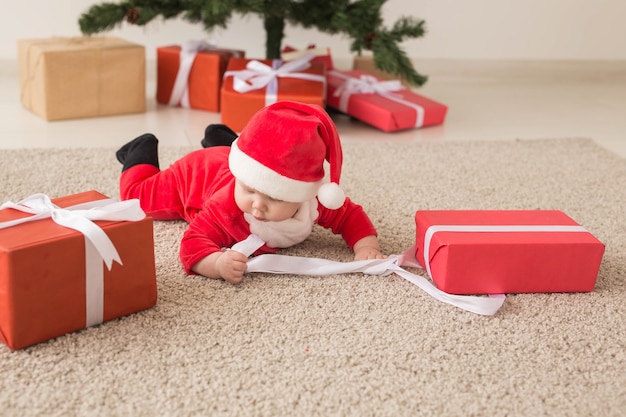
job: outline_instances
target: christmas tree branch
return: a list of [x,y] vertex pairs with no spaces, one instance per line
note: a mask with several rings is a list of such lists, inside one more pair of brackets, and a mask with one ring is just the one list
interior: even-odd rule
[[137,25],[145,25],[160,16],[166,19],[180,17],[192,23],[201,23],[207,33],[218,26],[226,28],[232,13],[248,14],[253,13],[262,17],[266,34],[266,58],[279,58],[286,22],[308,28],[313,27],[330,34],[344,34],[352,39],[351,50],[360,54],[364,49],[373,51],[375,67],[396,75],[414,85],[420,86],[428,79],[416,72],[406,54],[397,45],[406,39],[424,36],[424,21],[408,17],[401,17],[390,30],[384,28],[380,10],[387,0],[183,0],[128,0],[117,3],[106,2],[91,7],[79,17],[79,25],[82,32],[87,35],[110,30],[124,22]]

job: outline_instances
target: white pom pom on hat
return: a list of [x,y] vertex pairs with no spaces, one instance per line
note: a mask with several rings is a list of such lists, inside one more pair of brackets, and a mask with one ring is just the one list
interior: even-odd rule
[[320,186],[317,196],[320,203],[326,207],[330,209],[337,209],[341,207],[344,203],[346,197],[344,192],[337,183],[325,183]]
[[[275,199],[292,202],[304,202],[317,197],[320,203],[330,209],[338,209],[344,204],[345,195],[339,184],[342,165],[342,150],[340,140],[334,124],[323,108],[319,106],[290,101],[279,101],[260,110],[253,116],[232,145],[229,157],[229,167],[234,176],[245,184]],[[328,161],[330,183],[324,183],[324,161]]]

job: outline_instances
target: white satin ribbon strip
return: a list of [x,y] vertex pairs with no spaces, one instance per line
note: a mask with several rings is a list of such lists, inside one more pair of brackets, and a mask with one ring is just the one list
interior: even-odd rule
[[562,225],[564,226],[554,225],[433,225],[427,228],[424,238],[424,258],[425,268],[429,276],[432,278],[430,263],[430,244],[435,233],[440,232],[477,232],[481,233],[488,232],[508,233],[531,232],[588,232],[582,226]]
[[[416,285],[438,300],[477,314],[486,315],[494,315],[504,303],[504,296],[497,295],[488,297],[472,296],[464,296],[448,294],[436,288],[430,281],[425,278],[405,270],[401,266],[419,266],[414,256],[416,248],[412,247],[400,255],[392,255],[385,259],[370,260],[347,262],[339,262],[316,258],[310,258],[271,254],[260,255],[249,259],[247,272],[262,272],[280,274],[312,275],[317,276],[348,273],[362,273],[372,275],[386,275],[394,273]],[[238,243],[231,248],[249,256],[265,243],[255,235],[251,235],[248,239]]]
[[98,220],[121,221],[138,221],[144,218],[145,214],[140,207],[139,200],[135,199],[118,202],[111,199],[97,200],[65,208],[61,208],[52,203],[49,197],[44,194],[34,194],[16,203],[10,201],[0,205],[0,209],[9,208],[32,214],[31,216],[4,222],[0,222],[0,229],[11,227],[20,224],[50,217],[53,221],[61,226],[75,230],[83,234],[85,238],[86,276],[86,326],[102,323],[103,319],[103,301],[104,293],[103,284],[104,274],[102,263],[110,270],[114,261],[123,264],[113,243],[103,230],[92,221]]
[[250,234],[246,239],[235,244],[229,249],[237,251],[249,257],[257,250],[261,248],[265,243],[261,238],[254,234]]
[[204,41],[189,41],[182,44],[179,59],[179,67],[169,100],[169,105],[174,106],[180,105],[189,108],[188,89],[188,80],[191,69],[197,53],[200,50],[212,48],[216,47]]
[[103,322],[104,304],[104,269],[102,266],[102,260],[99,255],[98,250],[89,239],[84,239],[85,245],[86,275],[86,292],[85,296],[86,308],[86,327],[99,324]]
[[425,111],[423,107],[404,99],[400,96],[392,93],[395,91],[405,90],[405,88],[399,80],[379,81],[376,77],[369,75],[362,75],[357,78],[352,77],[337,71],[329,71],[329,75],[346,80],[334,91],[334,96],[339,97],[339,110],[344,113],[348,113],[348,106],[350,98],[353,94],[377,94],[388,99],[414,109],[416,112],[416,118],[415,127],[423,127]]
[[231,76],[233,77],[233,89],[240,93],[246,93],[255,90],[266,88],[265,103],[266,106],[277,101],[278,89],[278,77],[293,78],[321,82],[324,86],[327,80],[323,75],[304,73],[298,72],[310,67],[310,61],[314,58],[313,54],[308,53],[298,58],[284,63],[280,60],[272,60],[272,67],[256,60],[252,60],[248,62],[245,70],[233,70],[225,72],[224,78]]

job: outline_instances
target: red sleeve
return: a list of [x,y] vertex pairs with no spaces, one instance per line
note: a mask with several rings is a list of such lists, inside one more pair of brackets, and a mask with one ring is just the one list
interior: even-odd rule
[[[236,205],[233,195],[234,179],[230,184],[216,192],[203,206],[201,211],[193,218],[183,236],[180,247],[180,259],[187,274],[195,274],[191,269],[198,262],[212,253],[217,252],[247,238],[250,234],[250,227],[244,218],[243,213]],[[264,246],[254,254],[274,252],[278,250]]]
[[238,241],[245,239],[250,233],[242,213],[236,205],[232,196],[234,182],[215,193],[203,206],[200,212],[193,218],[183,236],[180,248],[180,259],[187,274],[192,273],[191,268],[199,261],[210,254],[231,246]]
[[372,222],[360,205],[354,203],[347,197],[344,205],[336,210],[329,209],[320,204],[318,206],[319,215],[317,222],[319,225],[330,229],[336,234],[341,234],[348,246],[352,249],[356,243],[362,238],[373,235],[377,236],[376,230]]

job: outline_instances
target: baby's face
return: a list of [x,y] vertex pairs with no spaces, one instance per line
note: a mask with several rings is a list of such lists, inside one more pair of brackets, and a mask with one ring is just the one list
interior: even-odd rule
[[234,195],[235,201],[239,209],[246,213],[250,214],[258,220],[263,221],[282,221],[293,217],[302,204],[300,203],[288,202],[274,199],[269,196],[258,191],[244,184],[237,180],[235,184]]

